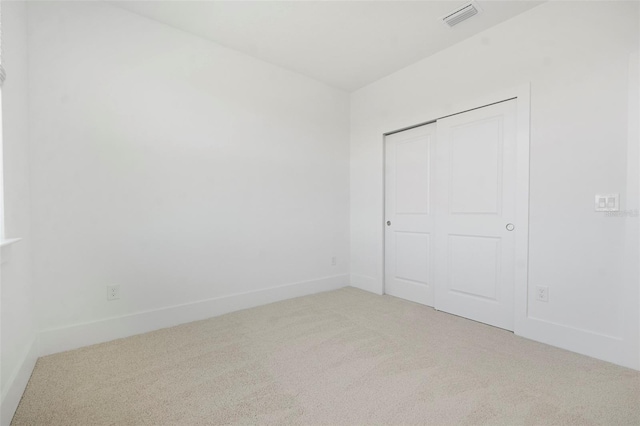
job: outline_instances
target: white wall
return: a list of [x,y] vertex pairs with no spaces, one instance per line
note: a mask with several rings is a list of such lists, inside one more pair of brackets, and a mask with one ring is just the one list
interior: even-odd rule
[[[516,331],[525,336],[621,364],[638,368],[638,285],[625,275],[631,268],[625,264],[625,243],[628,251],[637,247],[637,232],[633,232],[633,241],[625,240],[625,232],[632,230],[637,218],[612,218],[593,211],[594,194],[617,192],[622,195],[622,209],[637,209],[637,200],[627,199],[627,151],[638,142],[630,140],[628,131],[629,55],[638,50],[638,4],[634,2],[550,2],[542,5],[353,93],[351,111],[351,283],[374,292],[383,292],[383,156],[382,133],[439,117],[453,105],[531,82],[530,217],[529,284],[528,320],[524,328]],[[549,303],[537,302],[532,296],[536,285],[549,286]],[[628,176],[639,166],[633,162]]]
[[[349,95],[312,80],[104,3],[74,2],[29,2],[29,66],[32,161],[33,229],[39,321],[44,354],[220,313],[231,306],[242,307],[348,284],[349,250]],[[120,284],[121,300],[107,302],[106,285]],[[245,302],[210,300],[240,293]],[[261,291],[293,283],[285,289]]]
[[[625,217],[627,221],[627,232],[626,259],[628,286],[638,286],[640,282],[640,249],[639,244],[640,220],[638,219],[640,202],[640,146],[638,142],[640,138],[640,51],[631,55],[629,67],[629,82],[628,135],[629,142],[627,164],[627,195],[631,201],[630,206],[636,206]],[[628,301],[630,310],[635,306],[633,301]],[[638,13],[638,19],[640,23],[640,7]],[[640,366],[640,349],[638,354]],[[640,333],[640,325],[637,332]],[[640,301],[637,306],[640,307]]]
[[27,15],[26,2],[2,2],[2,37],[3,61],[7,74],[7,79],[2,89],[4,181],[6,237],[23,237],[22,241],[1,249],[1,304],[0,308],[1,338],[0,342],[1,356],[1,380],[2,404],[0,424],[8,424],[18,403],[34,365],[37,354],[35,312],[33,300],[31,264],[31,246],[29,181],[27,79]]

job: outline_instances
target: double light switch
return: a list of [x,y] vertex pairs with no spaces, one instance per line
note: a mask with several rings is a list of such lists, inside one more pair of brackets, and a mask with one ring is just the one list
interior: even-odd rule
[[597,194],[595,197],[595,211],[602,211],[606,212],[615,211],[619,211],[619,194]]

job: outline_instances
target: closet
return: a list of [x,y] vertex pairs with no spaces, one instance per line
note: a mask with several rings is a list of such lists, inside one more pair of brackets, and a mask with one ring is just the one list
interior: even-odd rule
[[513,331],[514,315],[515,249],[515,228],[527,223],[516,223],[517,141],[517,99],[512,99],[439,119],[434,122],[385,136],[385,293],[430,306],[443,311]]

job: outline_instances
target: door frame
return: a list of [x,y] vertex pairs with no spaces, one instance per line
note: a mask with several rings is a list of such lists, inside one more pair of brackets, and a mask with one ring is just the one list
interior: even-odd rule
[[386,132],[382,134],[383,169],[382,190],[383,194],[382,211],[382,269],[381,273],[382,283],[381,294],[385,294],[385,220],[386,193],[385,189],[386,151],[386,136],[435,122],[439,119],[502,102],[515,99],[516,103],[516,121],[517,125],[516,134],[517,164],[515,221],[517,225],[514,231],[515,244],[514,263],[514,326],[514,333],[519,334],[524,327],[528,315],[529,235],[529,195],[530,165],[530,82],[519,86],[487,95],[480,98],[451,105],[432,115],[432,119]]

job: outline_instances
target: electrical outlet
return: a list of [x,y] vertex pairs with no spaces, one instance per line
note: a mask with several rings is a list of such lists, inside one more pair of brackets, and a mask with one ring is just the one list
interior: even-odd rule
[[120,299],[120,286],[118,285],[110,285],[112,286],[107,286],[107,299],[108,301]]
[[537,286],[536,289],[536,298],[538,301],[547,302],[549,301],[548,287],[546,286]]
[[331,259],[331,264],[332,266],[336,266],[337,264],[337,257],[335,256],[334,255]]

